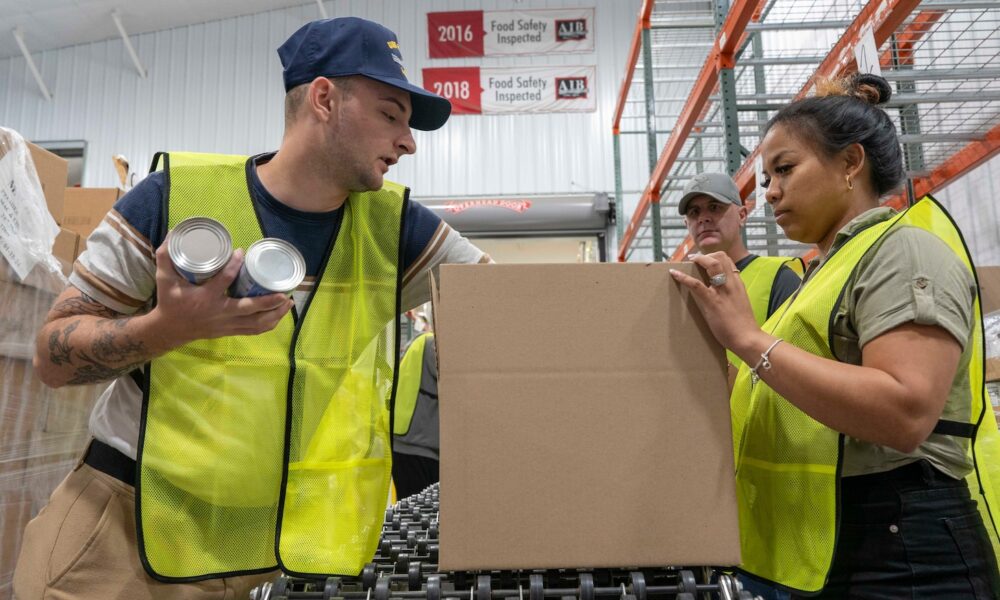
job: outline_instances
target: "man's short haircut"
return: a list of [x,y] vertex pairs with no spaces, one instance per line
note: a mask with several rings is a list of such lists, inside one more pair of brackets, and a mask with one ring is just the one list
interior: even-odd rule
[[[293,88],[286,93],[285,102],[285,130],[295,123],[298,112],[304,102],[310,83],[304,83]],[[353,76],[346,76],[344,77],[334,77],[328,78],[332,83],[346,95],[351,93]]]

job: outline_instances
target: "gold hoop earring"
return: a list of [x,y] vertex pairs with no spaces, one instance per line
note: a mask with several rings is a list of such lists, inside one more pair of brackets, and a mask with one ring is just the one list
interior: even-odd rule
[[847,186],[848,190],[853,190],[853,183],[849,175],[846,176]]

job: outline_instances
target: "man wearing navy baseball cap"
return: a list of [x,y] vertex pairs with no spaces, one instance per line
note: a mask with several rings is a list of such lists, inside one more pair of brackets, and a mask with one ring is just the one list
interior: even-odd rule
[[[286,90],[284,135],[277,151],[251,156],[175,152],[159,154],[150,175],[122,197],[89,239],[69,283],[41,330],[37,352],[36,373],[49,386],[111,382],[90,415],[91,442],[82,463],[67,476],[25,534],[13,584],[16,598],[246,598],[253,587],[284,572],[312,577],[358,575],[377,547],[390,484],[392,424],[401,313],[428,301],[430,272],[443,263],[488,263],[491,259],[409,196],[408,187],[383,179],[392,164],[417,150],[411,129],[434,130],[450,117],[449,102],[408,82],[397,37],[381,25],[355,17],[314,21],[297,30],[278,50]],[[235,250],[221,272],[196,285],[177,273],[165,232],[191,217],[210,217],[228,229]],[[289,265],[246,249],[264,238],[279,238],[299,251],[305,263],[305,281],[293,292],[238,298],[227,292],[241,272],[280,275]],[[187,259],[212,252],[196,238]]]
[[397,37],[392,31],[374,22],[354,17],[345,17],[315,21],[307,24],[294,33],[277,51],[284,69],[283,75],[286,93],[319,77],[338,77],[361,75],[397,88],[409,93],[412,107],[409,123],[415,129],[430,131],[440,128],[450,116],[451,106],[448,100],[408,82]]

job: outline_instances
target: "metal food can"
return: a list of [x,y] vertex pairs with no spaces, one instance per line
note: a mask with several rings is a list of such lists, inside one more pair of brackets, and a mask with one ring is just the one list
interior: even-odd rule
[[168,241],[168,252],[177,272],[190,282],[197,285],[209,279],[223,269],[231,257],[233,250],[230,234],[223,224],[213,219],[205,217],[192,217],[182,221],[172,229]]
[[247,297],[278,293],[290,295],[304,279],[306,270],[304,258],[295,246],[283,240],[275,238],[264,238],[252,244],[247,250],[245,258],[239,274],[229,290],[231,297]]

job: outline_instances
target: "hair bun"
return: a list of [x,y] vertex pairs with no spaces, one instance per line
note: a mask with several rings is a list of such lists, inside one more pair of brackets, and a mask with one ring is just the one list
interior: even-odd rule
[[847,94],[872,105],[879,105],[885,103],[891,98],[892,92],[891,87],[886,79],[880,76],[872,74],[855,73],[848,79],[846,87]]

